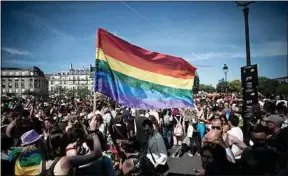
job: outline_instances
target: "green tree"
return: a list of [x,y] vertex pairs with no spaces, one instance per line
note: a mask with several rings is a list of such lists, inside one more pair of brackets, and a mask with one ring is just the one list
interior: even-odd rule
[[216,86],[216,88],[217,92],[222,93],[228,91],[229,86],[228,86],[227,82],[226,82],[222,80],[220,81],[219,82]]
[[82,86],[80,87],[76,90],[77,97],[78,96],[80,98],[86,98],[86,97],[91,95],[92,91],[87,87],[89,86]]
[[233,80],[228,83],[229,89],[230,91],[235,92],[240,92],[242,88],[241,81],[239,80]]
[[259,77],[258,80],[258,88],[259,92],[265,96],[270,96],[271,94],[275,94],[277,93],[276,90],[279,84],[280,83],[276,80],[270,79],[266,77]]
[[199,76],[196,71],[195,74],[194,82],[192,90],[195,95],[199,90],[199,86],[200,82]]
[[212,93],[216,91],[215,87],[214,87],[211,85],[200,84],[199,89],[199,90],[204,91],[210,93]]
[[282,95],[286,97],[288,97],[288,83],[279,83],[279,84],[276,89],[277,94]]

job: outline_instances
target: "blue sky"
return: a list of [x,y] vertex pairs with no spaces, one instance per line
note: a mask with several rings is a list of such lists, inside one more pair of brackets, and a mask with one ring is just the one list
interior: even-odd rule
[[[2,62],[2,67],[38,66],[46,73],[68,70],[70,62],[77,68],[87,67],[95,62],[96,30],[101,27],[134,44],[149,50],[182,57],[198,68],[201,83],[214,85],[224,77],[222,68],[225,63],[229,67],[228,80],[240,79],[240,67],[246,64],[244,24],[244,17],[242,9],[238,8],[234,2],[120,2],[2,2],[2,46],[1,50]],[[252,64],[258,64],[258,75],[274,78],[287,75],[287,14],[288,2],[257,2],[250,7],[249,20]]]

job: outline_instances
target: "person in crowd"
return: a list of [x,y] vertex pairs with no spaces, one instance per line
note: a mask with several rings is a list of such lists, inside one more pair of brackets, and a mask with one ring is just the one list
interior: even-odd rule
[[206,134],[202,140],[202,144],[205,145],[207,143],[212,143],[221,145],[225,150],[226,152],[226,156],[229,161],[233,163],[235,163],[235,159],[234,155],[229,147],[227,147],[227,146],[223,140],[221,133],[218,132],[220,131],[213,129],[211,130]]
[[120,163],[120,167],[121,173],[120,175],[129,176],[133,175],[138,176],[145,176],[149,175],[153,176],[157,176],[159,175],[156,171],[155,167],[154,166],[146,155],[147,153],[147,151],[142,152],[138,152],[135,148],[130,145],[126,145],[124,153],[125,153],[125,158],[122,159]]
[[[76,167],[75,175],[90,175],[109,176],[115,176],[115,172],[111,158],[107,156],[105,156],[106,147],[104,146],[106,145],[105,142],[106,142],[102,135],[100,135],[98,136],[101,143],[101,148],[103,152],[102,153],[102,157],[101,157],[97,159],[92,162],[85,165],[79,166],[77,169]],[[94,149],[92,136],[88,136],[86,140],[86,142],[89,148],[89,152],[86,154],[88,155],[92,152],[93,152]]]
[[[222,137],[221,139],[224,144],[229,148],[232,147],[233,144],[238,147],[242,150],[248,146],[244,143],[244,142],[240,140],[236,137],[232,135],[228,134],[230,133],[224,134],[223,133],[223,122],[219,119],[214,119],[212,122],[212,129],[216,130],[220,133]],[[240,154],[238,155],[241,155],[241,153],[239,152]]]
[[288,141],[288,127],[281,129],[281,127],[284,121],[284,118],[279,115],[275,114],[273,114],[268,116],[263,119],[265,121],[268,128],[268,134],[267,145],[275,149],[279,153],[280,157],[279,159],[280,161],[279,169],[287,166],[288,164],[287,159],[288,153],[287,155]]
[[267,144],[266,134],[268,129],[261,125],[257,125],[254,129],[251,135],[252,140],[254,144],[253,145],[246,148],[244,150],[242,154],[240,163],[242,168],[242,174],[245,175],[275,175],[276,173],[276,164],[278,161],[278,154],[275,149],[271,148]]
[[128,139],[128,134],[127,129],[124,123],[123,122],[123,115],[119,114],[118,113],[115,117],[115,124],[112,124],[112,130],[111,135],[113,135],[116,140],[124,140]]
[[4,175],[13,175],[14,173],[14,166],[9,160],[9,155],[10,155],[13,144],[13,138],[6,136],[8,135],[2,134],[1,135],[1,173]]
[[200,142],[201,140],[200,133],[197,128],[197,118],[198,120],[197,112],[194,108],[193,110],[191,110],[192,115],[191,122],[190,122],[193,128],[192,138],[191,136],[190,141],[190,152],[188,154],[189,157],[191,157],[195,156],[195,154],[198,156],[200,156],[200,152],[201,146]]
[[235,164],[228,161],[227,159],[225,150],[221,145],[209,142],[204,144],[201,151],[202,167],[200,170],[198,175],[208,176],[209,175],[238,175],[242,172],[240,172],[240,167]]
[[149,115],[148,119],[152,122],[153,126],[153,130],[158,131],[159,133],[160,130],[160,126],[158,122],[158,121],[154,115]]
[[172,113],[170,109],[166,109],[162,111],[163,117],[164,118],[160,118],[160,119],[162,126],[162,135],[164,139],[165,144],[167,149],[170,149],[172,146],[172,140],[173,124],[173,120]]
[[145,149],[145,148],[147,144],[148,139],[143,130],[143,126],[142,125],[144,121],[144,120],[148,119],[145,116],[145,110],[139,110],[139,116],[135,118],[135,123],[134,121],[135,127],[134,126],[135,130],[136,136],[136,140],[138,147],[141,150]]
[[205,134],[206,128],[205,124],[206,120],[204,116],[204,110],[206,107],[206,105],[202,106],[204,107],[202,108],[200,103],[198,103],[197,106],[196,110],[197,112],[198,119],[197,130],[198,130],[200,134],[200,138],[202,139],[203,138]]
[[[85,155],[78,155],[79,151],[79,143],[82,139],[78,138],[84,135],[79,134],[81,130],[73,130],[72,136],[68,137],[68,146],[66,147],[62,144],[66,134],[59,133],[52,136],[50,140],[51,145],[51,149],[50,151],[54,157],[49,160],[45,161],[44,167],[39,170],[40,176],[42,172],[44,172],[43,168],[46,170],[53,166],[55,168],[51,168],[54,175],[65,175],[74,174],[77,167],[83,165],[88,164],[101,157],[102,157],[102,150],[103,146],[101,146],[101,140],[99,139],[104,139],[103,135],[97,130],[97,126],[96,117],[94,117],[89,124],[91,137],[93,141],[93,150],[90,145],[90,152]],[[61,153],[63,147],[67,148],[66,149],[66,155],[68,151],[74,151],[69,155],[64,157]]]
[[[231,129],[226,133],[228,134],[235,137],[236,138],[240,141],[243,142],[243,138],[244,139],[242,130],[240,129],[238,125],[239,125],[239,120],[238,116],[234,115],[231,115],[229,119],[229,125]],[[231,149],[235,157],[236,161],[240,159],[241,157],[241,153],[242,155],[243,150],[242,150],[237,146],[234,144],[232,144],[232,148]]]
[[155,168],[160,167],[165,168],[163,167],[167,166],[167,161],[168,157],[166,147],[163,139],[161,135],[158,131],[153,128],[153,123],[151,120],[147,119],[143,121],[143,129],[145,133],[149,139],[148,141],[147,152],[147,156]]
[[179,157],[181,154],[182,148],[182,140],[184,133],[184,127],[185,129],[183,117],[180,115],[179,110],[175,110],[174,112],[173,121],[173,142],[172,155],[170,156],[175,157]]
[[219,101],[218,106],[219,104],[217,112],[218,117],[219,116],[224,115],[226,118],[226,113],[225,108],[223,102],[224,101]]

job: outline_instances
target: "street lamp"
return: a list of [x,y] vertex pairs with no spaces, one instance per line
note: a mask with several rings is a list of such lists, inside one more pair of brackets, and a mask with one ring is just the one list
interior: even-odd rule
[[225,82],[227,82],[227,78],[228,66],[225,64],[224,63],[223,70],[223,71],[225,75]]
[[250,46],[249,31],[249,27],[248,18],[249,10],[248,5],[255,2],[250,1],[246,2],[237,2],[236,0],[237,6],[238,7],[243,7],[244,16],[245,22],[245,30],[246,46],[246,52],[247,62],[247,66],[251,65],[250,50]]

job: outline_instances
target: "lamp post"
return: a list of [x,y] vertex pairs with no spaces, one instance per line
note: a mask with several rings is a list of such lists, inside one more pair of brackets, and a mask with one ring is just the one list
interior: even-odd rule
[[249,27],[248,18],[249,10],[248,5],[255,2],[249,1],[251,2],[235,2],[237,3],[237,7],[243,7],[244,16],[245,24],[245,31],[246,47],[246,52],[247,62],[247,66],[251,65],[250,50],[250,44],[249,31]]
[[225,75],[225,82],[227,82],[227,79],[228,67],[226,64],[224,64],[223,69],[223,71]]
[[[228,66],[225,64],[224,63],[223,70],[223,71],[225,75],[225,80],[224,89],[227,94],[228,89],[227,91],[227,80]],[[223,80],[223,82],[224,82],[224,81]]]

